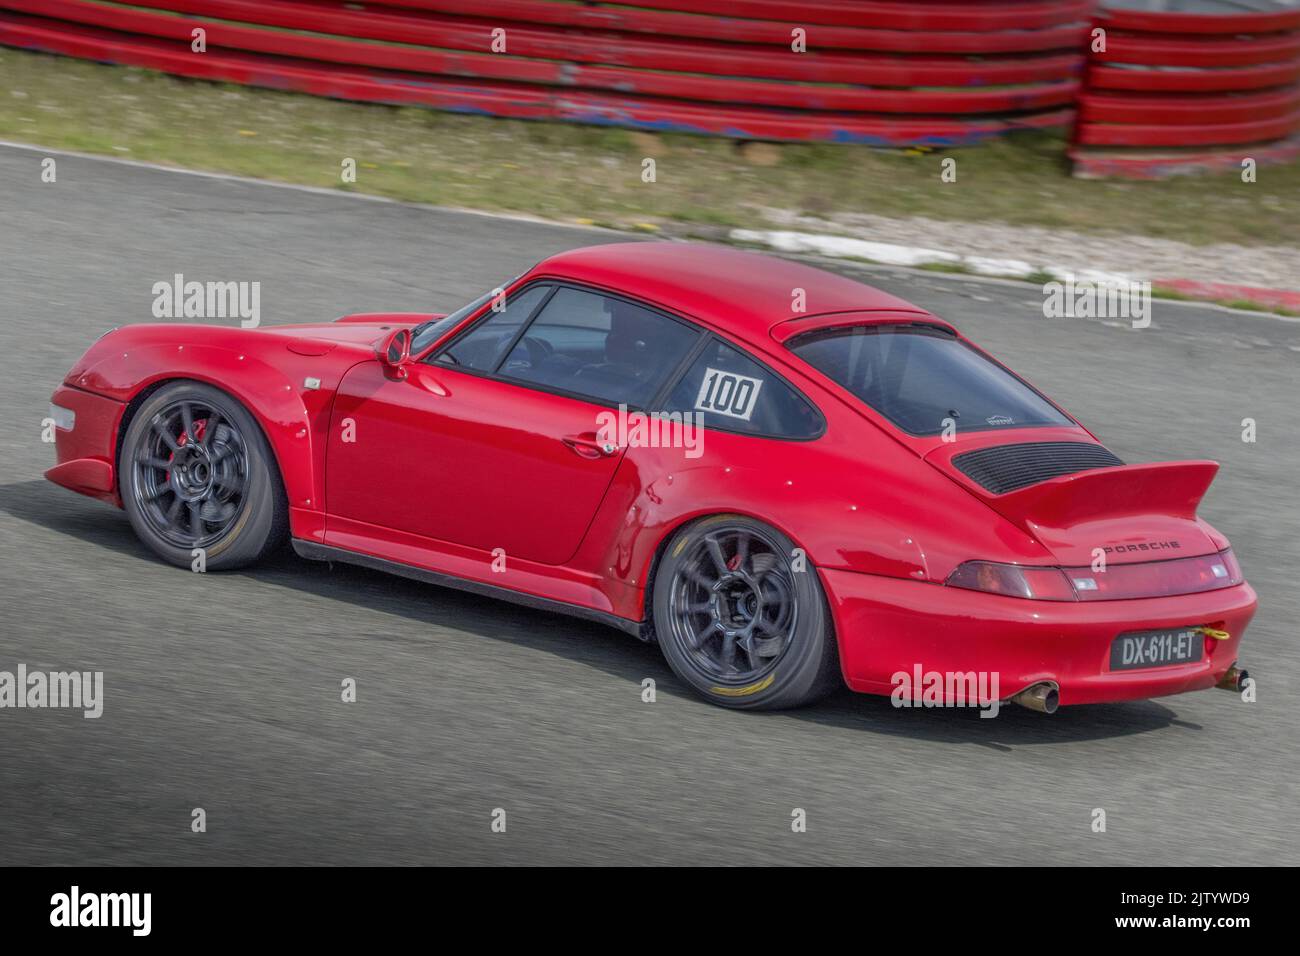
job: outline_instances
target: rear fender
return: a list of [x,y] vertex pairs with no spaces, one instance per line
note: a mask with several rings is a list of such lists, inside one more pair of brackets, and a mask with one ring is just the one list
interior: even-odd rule
[[1051,557],[1032,537],[992,512],[939,472],[922,466],[916,457],[897,445],[885,445],[867,457],[850,432],[838,439],[834,432],[799,447],[798,454],[783,457],[770,441],[709,431],[702,458],[688,459],[676,448],[630,447],[572,565],[606,579],[617,614],[640,619],[651,567],[663,542],[686,523],[703,516],[724,513],[744,514],[779,529],[801,549],[807,569],[832,568],[918,581],[942,581],[952,568],[974,552],[1017,563],[1040,564]]

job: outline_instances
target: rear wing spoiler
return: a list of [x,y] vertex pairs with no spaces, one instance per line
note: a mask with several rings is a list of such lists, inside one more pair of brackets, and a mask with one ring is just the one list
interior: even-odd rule
[[992,508],[1017,525],[1031,531],[1037,528],[1063,529],[1091,521],[1134,515],[1157,515],[1194,520],[1198,506],[1220,468],[1216,461],[1195,460],[1097,468],[1062,476],[1001,495],[989,495],[984,498]]

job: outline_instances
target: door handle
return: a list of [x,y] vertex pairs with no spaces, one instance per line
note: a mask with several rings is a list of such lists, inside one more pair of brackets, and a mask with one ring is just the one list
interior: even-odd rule
[[567,436],[562,439],[563,443],[581,457],[592,459],[613,455],[619,450],[617,445],[608,441],[601,441],[595,438],[594,434],[589,434]]

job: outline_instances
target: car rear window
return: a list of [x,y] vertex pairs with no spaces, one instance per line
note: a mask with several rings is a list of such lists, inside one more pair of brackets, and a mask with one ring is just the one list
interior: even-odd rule
[[1074,424],[1063,412],[1017,377],[941,327],[918,325],[866,325],[809,332],[790,341],[793,352],[911,435],[931,435],[943,432],[949,419],[958,432],[1017,427]]

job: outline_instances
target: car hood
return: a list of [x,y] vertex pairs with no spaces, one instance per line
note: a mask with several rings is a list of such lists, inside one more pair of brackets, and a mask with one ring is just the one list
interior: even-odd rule
[[411,328],[437,316],[429,313],[363,313],[345,316],[333,322],[271,326],[263,330],[266,334],[303,342],[345,343],[369,346],[374,344],[385,334],[395,328]]
[[311,376],[327,383],[353,363],[371,358],[377,345],[393,328],[409,328],[436,316],[428,313],[369,313],[345,316],[334,322],[243,328],[239,326],[180,323],[147,323],[131,324],[111,329],[94,342],[71,367],[63,382],[115,398],[125,388],[127,395],[137,379],[174,366],[170,354],[177,349],[190,349],[189,355],[211,349],[251,356],[272,367],[294,369],[294,377],[305,359]]

